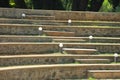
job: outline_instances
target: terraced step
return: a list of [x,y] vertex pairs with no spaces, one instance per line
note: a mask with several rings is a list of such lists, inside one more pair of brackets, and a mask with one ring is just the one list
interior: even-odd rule
[[54,42],[63,42],[61,43],[66,42],[85,42],[85,40],[81,39],[53,39]]
[[[88,78],[87,72],[88,74],[87,70],[99,70],[99,69],[103,70],[107,69],[112,70],[120,70],[120,65],[118,64],[110,65],[112,64],[82,64],[84,65],[80,64],[56,64],[58,65],[52,64],[54,65],[37,65],[23,66],[19,66],[5,67],[1,67],[0,70],[0,80],[19,80],[17,79],[22,80],[37,80],[35,79],[42,80],[49,80],[53,79],[51,80],[68,79],[83,79]],[[114,78],[113,76],[112,79]]]
[[108,59],[75,59],[75,61],[80,63],[83,64],[103,64],[110,63],[110,60]]
[[56,20],[37,20],[23,19],[10,19],[4,18],[0,18],[0,23],[3,24],[31,24],[44,25],[56,25],[59,24],[54,21]]
[[120,79],[120,70],[88,70],[88,76],[90,77],[94,77],[96,79]]
[[75,36],[75,33],[74,32],[70,32],[60,31],[54,31],[44,30],[43,33],[48,36],[67,36],[68,37]]
[[55,20],[55,16],[46,16],[34,15],[27,15],[23,18],[25,19],[29,19],[40,20]]
[[52,38],[44,36],[25,36],[11,35],[0,35],[0,42],[52,42]]
[[86,54],[89,55],[93,54],[98,51],[95,49],[83,49],[71,48],[63,48],[63,52],[64,51],[69,54],[73,54],[86,55]]
[[[74,25],[78,26],[82,25],[87,26],[95,26],[93,25],[98,26],[120,26],[120,22],[117,22],[113,21],[115,22],[111,21],[82,21],[76,20],[72,20],[72,23],[69,25],[74,26],[72,25],[76,26]],[[68,25],[68,21],[66,20],[56,20],[57,23],[62,23],[64,25]]]
[[[44,43],[28,42],[14,42],[10,43],[12,42],[9,42],[5,43],[0,43],[0,55],[9,55],[9,54],[13,55],[28,54],[41,54],[48,53],[59,52],[59,43],[53,43],[55,42],[51,43],[51,42]],[[110,43],[112,44],[104,43],[105,44],[99,43],[64,43],[63,46],[64,44],[64,48],[73,48],[88,49],[93,49],[95,48],[99,51],[97,52],[106,53],[119,53],[120,51],[120,44],[117,43],[117,44]],[[95,52],[94,50],[93,52]]]
[[51,36],[53,40],[53,41],[58,42],[83,42],[81,43],[85,42],[86,44],[86,42],[99,43],[120,43],[120,38],[118,37],[93,37],[92,41],[91,39],[90,41],[89,37],[53,37]]
[[[101,37],[99,36],[104,37],[102,36],[111,37],[119,37],[120,35],[120,27],[96,27],[92,26],[94,27],[86,26],[88,27],[80,26],[76,26],[78,27],[74,26],[69,27],[67,26],[57,26],[53,25],[55,26],[51,25],[52,26],[48,25],[50,26],[46,25],[38,25],[32,24],[34,25],[28,24],[0,24],[0,34],[8,35],[12,34],[16,34],[29,35],[27,34],[34,35],[38,35],[39,33],[39,32],[38,28],[41,27],[43,28],[43,30],[58,31],[74,32],[75,32],[75,36],[80,37],[78,36],[82,36],[86,37],[90,36],[90,34],[94,37]],[[94,41],[94,38],[93,39]]]
[[[26,54],[22,55],[12,55],[0,56],[0,64],[1,62],[0,66],[8,66],[23,65],[32,65],[30,64],[34,65],[41,64],[41,65],[46,64],[68,64],[75,63],[75,60],[78,59],[93,59],[95,60],[104,59],[102,60],[106,59],[110,61],[110,62],[114,62],[114,56],[110,55],[112,56],[108,55],[109,56],[104,55],[100,56],[102,55],[76,55],[64,54],[60,54],[54,53],[56,54],[38,54],[40,55],[36,54],[38,55],[33,54],[25,55]],[[120,57],[118,57],[117,59],[118,63],[120,61]]]

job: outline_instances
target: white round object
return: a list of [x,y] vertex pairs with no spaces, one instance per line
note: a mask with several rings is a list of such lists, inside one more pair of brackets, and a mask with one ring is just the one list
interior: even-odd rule
[[25,17],[27,15],[23,13],[22,12],[22,17]]
[[63,47],[63,43],[61,43],[60,42],[59,47]]
[[89,39],[93,39],[93,36],[91,35],[90,34]]
[[114,57],[118,57],[118,53],[114,53]]
[[43,30],[42,27],[39,27],[38,30],[41,31]]
[[70,19],[69,18],[68,23],[72,23],[72,20]]

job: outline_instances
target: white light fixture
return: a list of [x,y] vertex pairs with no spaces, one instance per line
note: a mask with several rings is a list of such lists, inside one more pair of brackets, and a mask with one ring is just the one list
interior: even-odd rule
[[91,34],[89,37],[90,40],[94,38],[93,37]]
[[22,13],[22,17],[25,17],[27,15],[24,13]]
[[71,18],[70,20],[69,18],[68,23],[71,24],[72,22]]
[[117,63],[117,57],[119,56],[118,53],[114,53],[114,62]]
[[63,47],[63,43],[60,43],[59,46],[61,49]]
[[41,31],[43,30],[42,27],[39,27],[38,30]]

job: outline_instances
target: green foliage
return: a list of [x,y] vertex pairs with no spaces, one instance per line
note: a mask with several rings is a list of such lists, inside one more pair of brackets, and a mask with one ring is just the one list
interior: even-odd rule
[[89,77],[88,80],[97,80],[95,78]]
[[100,10],[100,12],[112,12],[113,8],[112,4],[110,4],[108,0],[104,0],[103,4]]

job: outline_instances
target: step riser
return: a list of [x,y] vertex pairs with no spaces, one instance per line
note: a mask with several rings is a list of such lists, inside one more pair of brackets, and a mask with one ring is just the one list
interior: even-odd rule
[[42,37],[19,37],[21,36],[17,37],[9,37],[11,36],[5,37],[1,37],[0,35],[0,42],[52,42],[52,38]]
[[94,60],[89,60],[85,59],[87,60],[77,60],[75,61],[81,64],[106,64],[110,63],[110,60],[96,60],[98,59]]
[[64,50],[65,52],[69,54],[73,54],[84,55],[91,55],[95,54],[96,51],[83,51],[79,50],[81,51],[77,50],[76,51],[68,50]]
[[103,72],[105,71],[101,72],[88,72],[88,76],[93,77],[96,79],[120,79],[120,71],[114,72],[114,70],[111,72]]
[[[47,55],[49,56],[45,55],[47,56],[39,55],[37,57],[37,54],[34,58],[34,56],[27,56],[27,55],[20,57],[20,55],[16,56],[17,57],[13,56],[3,56],[5,57],[1,56],[0,57],[0,64],[1,62],[0,66],[9,66],[24,65],[29,65],[33,64],[31,65],[36,64],[60,64],[71,63],[75,63],[75,59],[107,59],[111,61],[109,62],[113,62],[114,61],[114,57],[112,56],[101,56],[103,57],[97,56],[92,57],[94,56],[81,56],[79,55],[75,56],[73,55],[69,56],[71,55],[67,56],[60,56],[56,54],[56,56],[52,55],[53,56],[49,55],[51,56]],[[118,57],[117,59],[118,63],[120,61],[120,57]]]
[[44,17],[43,15],[43,17],[38,15],[39,16],[34,16],[28,15],[23,19],[28,19],[41,20],[55,20],[55,17],[47,16]]
[[15,67],[16,68],[12,67],[14,69],[8,68],[10,69],[0,69],[0,80],[24,80],[22,79],[27,80],[40,80],[41,78],[41,80],[45,79],[43,80],[56,79],[54,80],[61,79],[78,79],[87,78],[87,70],[91,70],[95,69],[93,70],[99,69],[97,70],[101,69],[102,70],[104,66],[104,69],[109,69],[113,70],[118,69],[120,70],[120,65],[97,65],[99,64],[95,65],[76,65],[70,64],[72,65],[43,65],[26,67],[25,66],[21,67],[21,65],[19,68]]
[[[75,32],[75,35],[78,36],[85,36],[83,37],[87,36],[87,37],[91,35],[89,34],[93,34],[93,36],[103,36],[101,37],[106,36],[114,36],[115,37],[120,36],[120,28],[101,28],[103,29],[99,28],[90,28],[76,27],[60,27],[54,26],[56,27],[50,26],[44,26],[42,27],[44,31],[45,30],[58,31],[62,31]],[[23,27],[23,24],[21,28],[21,25],[9,25],[5,24],[7,25],[0,25],[0,34],[20,34],[18,33],[25,34],[32,34],[30,35],[34,34],[38,34],[38,28],[41,26],[28,26],[24,25]],[[94,33],[92,32],[95,31]]]
[[[12,54],[24,54],[22,53],[28,54],[33,53],[31,54],[37,53],[37,54],[39,53],[50,52],[54,52],[58,51],[57,52],[59,51],[58,46],[60,44],[54,43],[14,43],[16,44],[12,43],[8,43],[4,44],[6,43],[1,43],[0,46],[0,54],[4,55],[7,54],[5,55]],[[117,53],[115,52],[119,53],[120,51],[120,45],[111,45],[113,44],[109,45],[105,45],[101,44],[103,45],[97,44],[99,45],[91,44],[64,44],[64,47],[75,48],[90,49],[96,49],[99,51],[97,52],[106,53]]]

